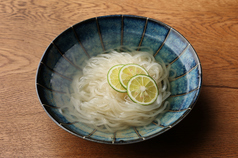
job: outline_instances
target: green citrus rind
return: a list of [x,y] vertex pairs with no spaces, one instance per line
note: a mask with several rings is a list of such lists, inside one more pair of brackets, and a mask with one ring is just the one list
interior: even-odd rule
[[[158,96],[158,92],[159,93],[157,85],[153,78],[148,75],[140,74],[133,76],[129,81],[127,85],[127,93],[131,100],[136,103],[143,105],[149,105],[155,102]],[[151,96],[153,97],[148,101],[144,102],[143,100],[143,102],[138,100],[139,99],[136,99],[139,94],[135,97],[134,95],[133,97],[132,91],[134,91],[131,84],[138,78],[145,78],[149,79],[150,82],[151,82],[150,85],[152,82],[152,88],[151,86],[147,87],[147,89],[143,91],[145,95],[145,91],[147,90],[147,92],[146,93]],[[140,93],[141,91],[141,87],[142,87],[145,85],[140,85],[141,86],[139,90],[139,88],[137,89],[137,93]],[[153,91],[152,91],[149,91],[148,88],[155,90],[155,94]],[[137,79],[137,83],[138,86],[139,84],[139,82]],[[149,83],[149,82],[147,83],[148,85]],[[153,92],[153,96],[152,93],[152,92]],[[142,82],[143,84],[143,81]],[[135,93],[136,95],[136,92]]]
[[[145,68],[144,68],[141,66],[137,64],[127,64],[125,65],[120,69],[119,74],[119,80],[122,86],[126,89],[127,89],[127,84],[130,78],[138,74],[144,74],[148,75],[148,73]],[[140,73],[135,73],[131,75],[127,75],[129,76],[127,79],[127,80],[122,79],[122,75],[126,74],[123,72],[126,68],[128,68],[130,66],[138,68],[144,72]]]
[[[107,74],[107,80],[110,86],[116,91],[122,93],[126,93],[127,91],[121,84],[118,77],[118,75],[117,73],[118,86],[113,84],[112,81],[112,80],[111,76],[114,70],[120,68],[124,66],[123,64],[119,64],[117,65],[116,65],[110,68]],[[115,82],[117,82],[116,80]]]

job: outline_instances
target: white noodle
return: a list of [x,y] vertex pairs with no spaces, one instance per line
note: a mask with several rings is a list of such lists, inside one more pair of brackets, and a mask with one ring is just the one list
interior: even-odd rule
[[[169,74],[170,66],[166,67],[164,63],[157,63],[151,53],[136,51],[128,53],[123,52],[119,53],[116,51],[112,51],[112,52],[100,55],[90,58],[83,70],[83,76],[75,78],[72,84],[73,90],[74,92],[70,94],[70,104],[73,106],[68,106],[67,110],[60,109],[60,111],[70,122],[82,122],[95,129],[106,132],[113,132],[133,126],[145,126],[151,123],[160,114],[164,112],[169,103],[165,101],[169,96],[171,94],[169,90],[170,87],[168,78]],[[132,102],[126,93],[121,93],[117,92],[111,88],[107,81],[107,71],[113,66],[119,64],[127,64],[129,63],[134,63],[140,65],[146,69],[151,77],[155,80],[158,86],[159,92],[158,98],[153,104],[145,106]]]

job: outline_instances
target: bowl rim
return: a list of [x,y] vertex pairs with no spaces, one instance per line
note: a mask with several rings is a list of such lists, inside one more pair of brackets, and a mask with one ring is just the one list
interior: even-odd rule
[[[197,101],[200,95],[202,86],[202,66],[198,55],[194,48],[188,40],[178,31],[172,27],[160,21],[155,19],[137,15],[129,14],[108,14],[110,15],[106,15],[89,18],[81,21],[69,27],[55,37],[47,47],[42,55],[36,71],[35,80],[35,85],[37,96],[40,102],[40,103],[44,110],[51,119],[54,122],[60,127],[73,135],[83,139],[86,140],[93,142],[105,144],[117,145],[121,145],[132,144],[145,141],[155,137],[162,134],[175,126],[181,121],[191,112]],[[112,17],[127,17],[141,19],[146,19],[152,21],[168,28],[168,29],[172,29],[178,34],[184,38],[191,47],[193,50],[198,60],[199,73],[200,77],[196,94],[193,99],[192,104],[189,105],[190,110],[188,110],[173,123],[167,128],[165,128],[162,130],[151,135],[145,137],[145,139],[141,139],[139,136],[138,139],[122,141],[120,141],[113,143],[110,141],[99,140],[94,138],[82,136],[70,130],[54,119],[47,110],[42,102],[38,89],[38,82],[37,82],[39,75],[39,70],[43,59],[53,41],[59,37],[67,30],[88,20],[91,20],[99,18],[109,18]]]

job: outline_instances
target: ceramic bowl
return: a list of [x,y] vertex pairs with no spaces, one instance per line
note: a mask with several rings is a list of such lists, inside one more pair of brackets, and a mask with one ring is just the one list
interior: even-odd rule
[[[38,68],[36,78],[36,88],[39,99],[45,111],[54,122],[62,128],[72,134],[87,140],[101,143],[112,144],[129,144],[144,141],[159,135],[170,129],[181,121],[192,109],[198,97],[200,91],[202,78],[201,77],[201,66],[197,54],[189,42],[177,31],[171,27],[159,21],[144,17],[129,15],[112,15],[93,18],[77,23],[63,32],[53,40],[44,53]],[[127,46],[132,47],[145,46],[152,49],[156,60],[162,59],[165,63],[170,64],[172,68],[176,71],[175,79],[170,82],[171,86],[171,96],[167,99],[170,103],[170,109],[162,115],[160,123],[154,121],[146,127],[132,127],[126,130],[119,131],[115,133],[104,133],[91,128],[81,123],[69,122],[59,111],[62,105],[66,104],[68,98],[65,90],[69,88],[75,74],[81,72],[84,65],[84,61],[107,50],[116,48],[120,46]]]

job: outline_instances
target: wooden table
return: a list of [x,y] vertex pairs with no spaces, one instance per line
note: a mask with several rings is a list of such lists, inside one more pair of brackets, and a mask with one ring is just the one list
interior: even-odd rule
[[[238,0],[219,0],[215,1],[201,0],[123,0],[50,0],[46,1],[34,0],[1,0],[0,5],[0,126],[0,157],[86,157],[165,157],[238,157],[238,151],[238,28]],[[44,51],[52,40],[64,30],[78,22],[89,18],[109,14],[131,14],[143,16],[159,20],[175,28],[189,40],[197,52],[203,68],[203,85],[200,97],[192,112],[180,123],[167,132],[157,137],[141,143],[119,146],[100,144],[84,140],[70,134],[57,126],[45,113],[38,100],[35,88],[35,76],[38,64]]]

